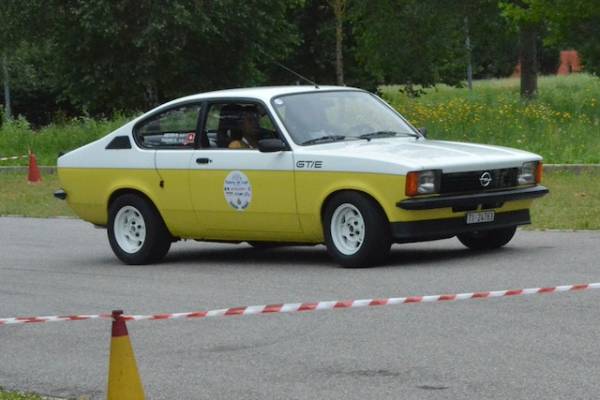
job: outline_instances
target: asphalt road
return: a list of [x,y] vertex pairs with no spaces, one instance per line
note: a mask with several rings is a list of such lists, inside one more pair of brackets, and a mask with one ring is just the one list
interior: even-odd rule
[[[576,293],[298,314],[253,316],[202,320],[140,321],[128,325],[148,399],[529,399],[596,399],[600,388],[600,291]],[[323,247],[292,247],[260,252],[245,245],[225,245],[188,242],[175,244],[164,263],[152,266],[123,266],[112,255],[104,232],[78,220],[0,218],[0,317],[108,312],[116,307],[135,314],[190,311],[243,305],[432,294],[543,286],[600,281],[600,232],[520,232],[507,248],[487,253],[474,253],[464,249],[456,239],[430,243],[395,246],[388,266],[358,270],[342,270],[329,261]],[[89,396],[100,399],[105,397],[110,329],[108,321],[86,321],[0,327],[0,386],[59,396]]]

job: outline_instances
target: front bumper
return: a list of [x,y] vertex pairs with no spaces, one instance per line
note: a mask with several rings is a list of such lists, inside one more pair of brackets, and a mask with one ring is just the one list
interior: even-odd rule
[[538,185],[521,189],[517,189],[469,194],[420,198],[414,198],[403,200],[397,203],[397,207],[406,210],[426,210],[452,207],[450,208],[461,210],[475,209],[481,205],[485,208],[499,208],[507,201],[513,201],[537,198],[545,195],[550,192],[545,186]]
[[397,222],[391,223],[392,236],[395,242],[402,243],[442,239],[452,237],[460,233],[503,228],[529,224],[531,223],[529,210],[520,210],[508,212],[496,213],[494,221],[489,223],[467,224],[464,216],[456,218],[405,222]]

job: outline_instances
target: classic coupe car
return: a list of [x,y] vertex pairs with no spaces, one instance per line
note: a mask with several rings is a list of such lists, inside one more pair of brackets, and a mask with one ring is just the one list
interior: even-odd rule
[[161,105],[98,140],[61,156],[58,160],[58,173],[62,188],[54,196],[65,199],[78,216],[95,225],[107,228],[109,242],[117,258],[130,265],[157,262],[167,254],[172,242],[182,239],[247,243],[257,247],[284,244],[325,244],[331,257],[344,267],[362,267],[384,262],[392,243],[425,241],[456,237],[467,247],[478,250],[498,248],[510,242],[518,225],[529,224],[532,200],[549,192],[541,185],[542,161],[539,155],[504,147],[430,140],[380,98],[364,90],[342,87],[291,86],[226,90],[189,96]]

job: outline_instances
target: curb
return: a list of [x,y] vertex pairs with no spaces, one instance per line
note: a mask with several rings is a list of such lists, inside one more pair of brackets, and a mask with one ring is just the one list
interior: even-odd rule
[[[576,174],[589,173],[600,174],[600,164],[544,164],[544,172],[571,172]],[[0,166],[0,174],[4,173],[9,174],[14,173],[16,174],[28,172],[28,166]],[[47,174],[56,174],[56,166],[39,166],[40,172]]]
[[600,164],[544,164],[544,172],[571,172],[576,174],[587,173],[592,173],[596,174],[600,173]]

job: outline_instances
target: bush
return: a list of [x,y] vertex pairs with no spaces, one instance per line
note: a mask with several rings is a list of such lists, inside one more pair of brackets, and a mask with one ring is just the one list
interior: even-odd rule
[[[84,117],[57,124],[51,124],[37,131],[32,130],[29,124],[24,118],[20,117],[11,121],[6,121],[0,129],[0,157],[26,154],[30,148],[36,155],[40,165],[55,165],[59,152],[66,152],[91,142],[111,132],[126,123],[130,118],[121,115],[111,120],[96,120]],[[26,165],[28,160],[16,160],[0,162],[0,166],[7,165]]]

